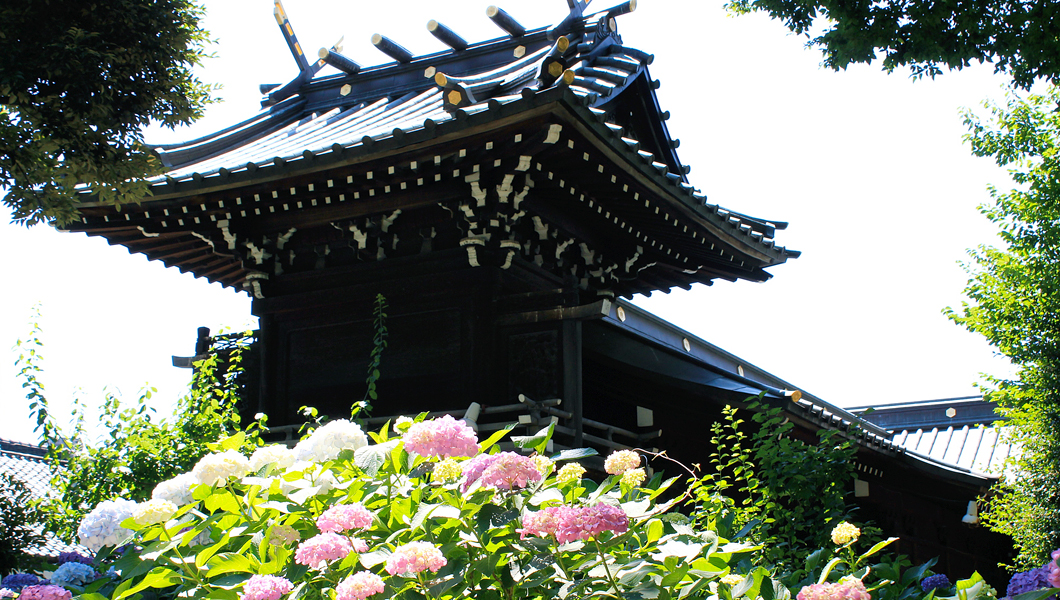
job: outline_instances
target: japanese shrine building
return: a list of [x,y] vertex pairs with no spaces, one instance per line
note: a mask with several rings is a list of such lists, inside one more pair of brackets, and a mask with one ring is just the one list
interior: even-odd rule
[[[909,456],[888,441],[886,432],[810,396],[622,300],[637,294],[726,280],[765,281],[768,269],[799,255],[774,241],[787,224],[749,216],[709,203],[688,180],[688,169],[679,159],[648,69],[653,56],[622,44],[617,22],[637,6],[634,0],[591,14],[580,0],[568,0],[572,10],[554,27],[527,28],[494,6],[486,12],[506,35],[472,44],[433,20],[427,28],[450,49],[418,57],[381,35],[372,41],[394,61],[363,68],[332,47],[310,63],[278,3],[277,20],[301,70],[287,85],[263,86],[263,110],[246,121],[195,141],[156,148],[168,172],[153,182],[152,196],[134,207],[85,202],[81,222],[69,227],[249,294],[258,317],[256,407],[278,425],[301,422],[297,409],[306,404],[340,417],[365,394],[365,372],[373,342],[372,307],[378,293],[386,297],[388,340],[375,415],[467,410],[472,421],[510,420],[513,411],[527,427],[554,420],[560,446],[661,446],[693,461],[706,444],[705,432],[722,407],[758,394],[782,406],[807,433],[824,426],[846,428],[861,445],[859,468],[874,490],[916,495],[916,478],[941,481],[932,495],[958,507],[939,509],[959,527],[966,503],[994,480],[988,476]],[[962,536],[950,561],[982,568],[995,558],[973,552]],[[339,74],[316,76],[325,64],[339,69]]]

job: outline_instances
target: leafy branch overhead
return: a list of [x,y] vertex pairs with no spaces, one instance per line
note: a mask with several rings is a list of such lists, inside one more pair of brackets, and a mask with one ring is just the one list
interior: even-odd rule
[[153,121],[171,127],[189,123],[201,116],[212,89],[194,77],[193,68],[201,62],[209,35],[198,25],[204,10],[190,0],[114,0],[104,3],[86,3],[75,0],[14,0],[0,4],[0,192],[8,192],[2,201],[11,208],[14,221],[29,224],[48,222],[64,224],[76,218],[79,201],[76,186],[83,184],[103,201],[115,203],[136,202],[150,192],[143,177],[160,171],[161,165],[144,144],[142,128]]
[[946,69],[960,69],[976,63],[992,63],[996,72],[1010,74],[1016,87],[1027,89],[1037,80],[1053,81],[1060,72],[1060,46],[1057,42],[1060,5],[1054,2],[991,0],[957,0],[946,2],[879,0],[732,0],[725,7],[735,13],[764,12],[781,21],[793,32],[809,37],[808,46],[819,48],[824,53],[824,65],[837,70],[859,63],[872,63],[879,59],[887,71],[907,66],[915,77],[934,76]]

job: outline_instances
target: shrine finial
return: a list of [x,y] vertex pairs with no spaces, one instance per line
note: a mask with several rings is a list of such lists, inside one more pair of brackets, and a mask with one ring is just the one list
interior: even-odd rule
[[292,26],[283,7],[281,0],[274,0],[274,16],[277,22],[293,56],[304,78],[308,79],[312,72],[308,61],[299,43]]

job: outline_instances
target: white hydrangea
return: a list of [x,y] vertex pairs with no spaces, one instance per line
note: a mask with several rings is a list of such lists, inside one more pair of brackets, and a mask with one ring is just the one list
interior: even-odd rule
[[94,553],[98,551],[105,546],[115,546],[123,542],[132,534],[130,530],[120,526],[121,522],[133,515],[137,505],[134,501],[123,499],[115,499],[101,502],[83,519],[78,529],[79,542]]
[[193,498],[192,487],[200,482],[190,473],[184,473],[173,478],[159,483],[154,489],[152,493],[152,499],[169,501],[179,507],[192,502]]
[[308,438],[298,443],[294,450],[297,460],[324,462],[336,459],[342,450],[354,450],[368,445],[368,441],[366,436],[358,425],[347,420],[337,420],[330,422],[318,429]]
[[137,505],[133,513],[134,520],[141,526],[151,525],[166,522],[174,515],[178,508],[176,504],[170,501],[162,499],[152,499]]
[[210,454],[199,460],[192,470],[192,474],[198,483],[212,486],[226,482],[229,477],[242,477],[250,471],[250,462],[245,456],[233,450],[228,450],[221,453]]
[[295,461],[295,453],[284,445],[270,445],[259,448],[255,451],[250,458],[250,470],[255,473],[259,471],[264,467],[268,465],[273,465],[280,471],[292,466]]

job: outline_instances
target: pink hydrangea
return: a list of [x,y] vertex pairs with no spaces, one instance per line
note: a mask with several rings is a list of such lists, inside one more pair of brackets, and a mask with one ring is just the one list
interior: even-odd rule
[[71,592],[62,587],[54,585],[34,585],[23,588],[18,596],[19,600],[71,600],[72,596]]
[[288,580],[282,577],[271,575],[253,575],[250,579],[246,581],[243,587],[241,598],[244,600],[278,600],[286,594],[290,593],[293,588],[293,584]]
[[555,536],[559,543],[566,543],[578,540],[586,540],[607,531],[615,533],[621,533],[628,530],[629,518],[621,508],[603,503],[599,503],[592,506],[579,508],[560,514]]
[[384,591],[384,584],[382,579],[377,575],[368,571],[360,571],[340,582],[336,589],[336,594],[337,600],[364,600],[370,596]]
[[805,585],[797,595],[797,600],[871,600],[871,596],[860,580],[842,582]]
[[467,491],[481,476],[485,469],[493,463],[497,455],[491,455],[481,454],[464,463],[463,472],[466,481],[463,485],[463,491]]
[[347,537],[331,532],[326,532],[313,537],[299,545],[295,554],[295,562],[314,568],[322,568],[329,562],[346,558],[353,550],[352,542]]
[[438,548],[430,543],[421,541],[408,543],[398,547],[387,559],[386,570],[391,575],[413,576],[427,570],[435,572],[448,563]]
[[450,414],[439,418],[412,424],[404,435],[404,444],[407,451],[422,455],[442,458],[457,457],[472,457],[479,453],[478,440],[474,430],[463,422],[455,420]]
[[1047,564],[1047,580],[1052,587],[1056,588],[1060,588],[1060,548],[1051,553],[1052,562]]
[[537,470],[534,459],[511,452],[503,452],[495,455],[476,457],[467,463],[464,470],[467,479],[464,485],[465,492],[476,480],[481,480],[483,485],[506,490],[525,487],[531,482],[540,481],[543,477],[541,472]]
[[362,539],[356,538],[351,538],[351,543],[355,552],[360,553],[365,553],[369,551],[369,547],[366,541]]
[[373,523],[373,514],[360,503],[333,506],[317,518],[316,523],[321,532],[341,532],[353,529],[368,529]]
[[527,513],[522,519],[523,527],[518,530],[522,539],[532,536],[541,537],[555,537],[561,520],[569,513],[576,510],[566,506],[555,506],[546,508],[536,512]]

